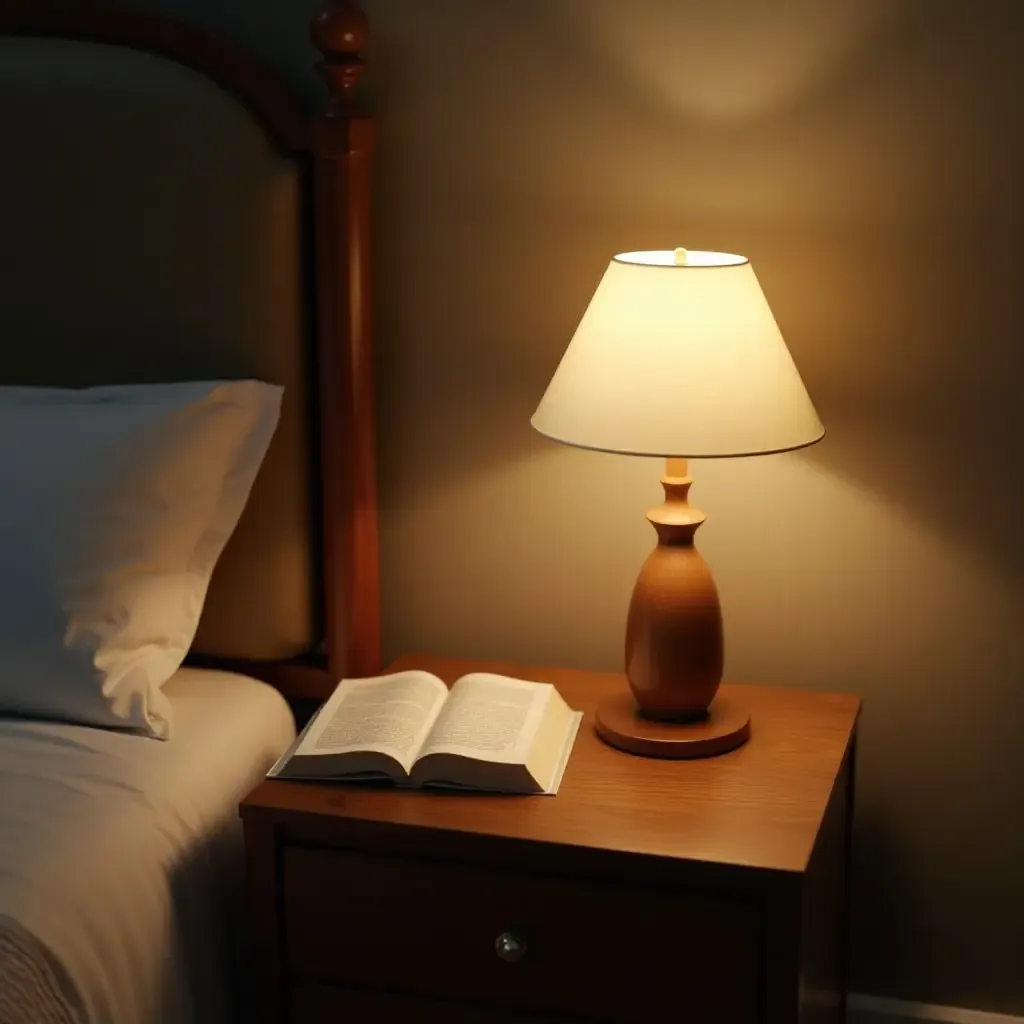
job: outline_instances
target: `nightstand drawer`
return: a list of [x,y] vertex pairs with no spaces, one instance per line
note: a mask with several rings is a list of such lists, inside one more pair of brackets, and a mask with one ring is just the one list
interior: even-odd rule
[[578,1019],[540,1015],[417,997],[315,984],[300,983],[292,987],[289,1002],[288,1024],[361,1024],[365,1022],[394,1022],[398,1024],[578,1024]]
[[685,1006],[687,1019],[702,1024],[746,1024],[758,1018],[759,911],[756,904],[709,896],[501,871],[450,863],[373,856],[339,850],[285,847],[283,903],[288,975],[297,980],[345,984],[552,1013],[574,1013],[605,1021],[652,1020],[667,1005]]

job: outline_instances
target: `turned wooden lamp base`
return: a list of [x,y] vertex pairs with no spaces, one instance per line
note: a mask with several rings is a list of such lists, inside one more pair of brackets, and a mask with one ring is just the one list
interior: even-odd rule
[[598,706],[595,725],[597,733],[606,743],[635,755],[671,759],[696,759],[722,754],[741,746],[750,736],[750,716],[741,706],[725,697],[718,697],[703,718],[690,722],[677,723],[653,720],[643,717],[631,693],[622,693],[603,702]]
[[724,661],[722,619],[718,594],[711,572],[694,545],[694,533],[706,517],[687,503],[691,482],[686,459],[669,459],[662,481],[666,502],[646,515],[658,533],[658,544],[642,567],[632,595],[626,629],[626,673],[631,691],[599,705],[595,730],[605,742],[636,755],[666,758],[700,758],[724,753],[743,744],[750,735],[750,715],[728,698],[717,697]]

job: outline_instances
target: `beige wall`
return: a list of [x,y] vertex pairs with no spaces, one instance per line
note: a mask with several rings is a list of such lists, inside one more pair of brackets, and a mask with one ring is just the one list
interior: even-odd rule
[[[717,247],[749,254],[829,432],[822,445],[801,454],[695,465],[694,500],[710,513],[699,540],[718,577],[727,620],[729,676],[779,685],[857,691],[866,698],[859,778],[854,986],[863,992],[1024,1013],[1024,714],[1024,546],[1020,543],[1024,188],[1024,3],[1015,0],[365,0],[376,27],[375,101],[380,117],[378,249],[382,518],[387,652],[416,648],[591,666],[617,666],[631,582],[654,537],[642,513],[658,497],[657,463],[563,450],[530,434],[528,419],[610,254],[629,247]],[[150,0],[231,33],[311,89],[302,22],[313,0]]]

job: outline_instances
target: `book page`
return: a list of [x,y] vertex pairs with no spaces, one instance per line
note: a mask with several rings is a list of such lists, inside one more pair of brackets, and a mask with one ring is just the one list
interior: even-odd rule
[[420,756],[436,753],[450,753],[481,760],[512,763],[525,763],[536,731],[553,688],[548,684],[533,683],[485,673],[476,673],[462,678],[453,685],[449,698],[424,743]]
[[429,732],[445,702],[448,690],[440,680],[426,673],[411,671],[373,679],[346,680],[342,682],[296,750],[297,755],[333,755],[356,751],[377,751],[394,757],[408,772],[424,739]]

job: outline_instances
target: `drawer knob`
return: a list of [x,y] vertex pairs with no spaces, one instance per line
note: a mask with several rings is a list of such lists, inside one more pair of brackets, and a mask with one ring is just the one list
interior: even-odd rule
[[495,951],[499,958],[507,962],[519,962],[525,957],[527,950],[527,944],[526,940],[512,932],[505,931],[496,938],[494,945]]

